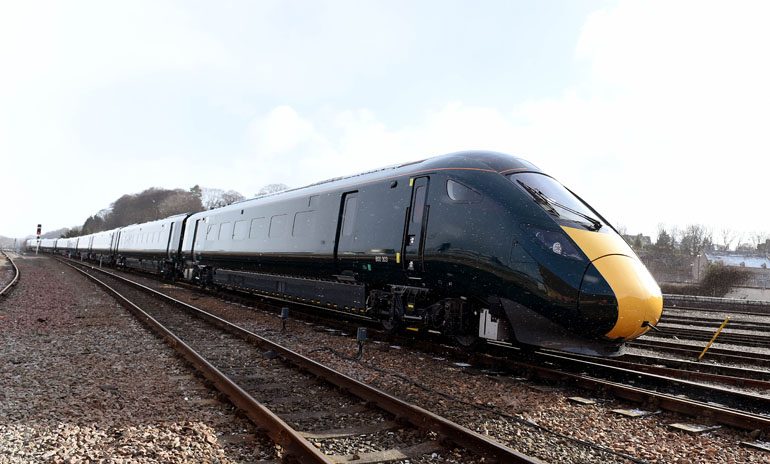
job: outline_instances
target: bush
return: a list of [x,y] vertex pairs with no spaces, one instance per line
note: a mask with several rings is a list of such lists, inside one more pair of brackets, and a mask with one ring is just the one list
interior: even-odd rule
[[746,282],[749,277],[749,271],[743,268],[735,267],[730,267],[719,264],[710,264],[699,286],[703,295],[721,297],[729,293],[732,288]]
[[749,272],[745,269],[737,267],[730,267],[717,263],[709,265],[701,282],[697,284],[664,284],[660,287],[663,293],[688,295],[722,297],[731,291],[731,289],[742,284],[748,280]]

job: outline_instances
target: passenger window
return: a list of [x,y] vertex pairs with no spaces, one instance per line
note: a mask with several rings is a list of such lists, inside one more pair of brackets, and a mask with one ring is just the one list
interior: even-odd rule
[[420,185],[416,188],[414,193],[415,197],[414,206],[412,217],[412,222],[418,224],[422,222],[423,213],[425,204],[425,186]]
[[265,238],[267,235],[267,231],[266,224],[267,222],[265,217],[260,217],[258,218],[252,219],[249,234],[249,239],[261,238]]
[[232,240],[233,226],[231,222],[225,222],[220,225],[219,240]]
[[342,232],[342,236],[350,236],[354,233],[357,211],[358,209],[357,194],[348,194],[346,197],[343,215]]
[[293,228],[292,232],[292,236],[297,237],[302,237],[310,235],[313,225],[314,211],[305,211],[303,212],[299,212],[295,214]]
[[233,240],[241,240],[245,239],[248,235],[249,229],[249,224],[246,220],[235,221],[233,236]]
[[286,213],[281,215],[276,215],[271,217],[270,226],[268,237],[273,238],[285,236],[287,231],[287,217]]
[[450,179],[447,182],[447,193],[450,198],[451,199],[458,202],[471,203],[475,203],[481,201],[481,194],[470,188],[456,181]]

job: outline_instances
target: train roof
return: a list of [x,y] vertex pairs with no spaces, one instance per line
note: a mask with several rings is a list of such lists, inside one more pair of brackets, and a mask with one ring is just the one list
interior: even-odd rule
[[418,173],[426,171],[457,169],[491,171],[502,173],[522,170],[535,171],[541,171],[533,164],[520,158],[498,152],[484,151],[462,151],[429,158],[385,167],[357,174],[335,178],[311,184],[294,190],[329,184],[349,179],[355,179],[363,177],[377,179]]
[[115,232],[119,230],[132,229],[138,227],[145,227],[163,223],[172,222],[176,220],[183,219],[190,214],[188,213],[182,213],[167,217],[145,222],[141,223],[135,223],[109,230],[100,232],[99,233],[111,232]]
[[202,212],[195,214],[203,216],[213,211],[227,211],[242,208],[246,205],[254,202],[269,203],[273,200],[281,200],[291,198],[325,193],[330,190],[349,188],[371,182],[392,178],[446,170],[466,170],[506,174],[514,172],[532,171],[542,172],[537,166],[523,159],[502,153],[490,151],[462,151],[411,162],[394,165],[347,176],[334,178],[300,187],[241,201],[224,207]]
[[[247,205],[255,202],[264,203],[269,203],[273,201],[325,193],[331,190],[349,188],[353,188],[362,184],[397,177],[408,176],[445,170],[456,170],[477,171],[504,174],[527,171],[542,172],[535,165],[523,159],[499,152],[487,151],[462,151],[411,162],[394,165],[347,176],[334,178],[304,186],[237,202],[227,206],[197,213],[192,216],[198,217],[220,212],[240,209]],[[172,221],[187,216],[187,214],[180,214],[144,223],[136,223],[105,231],[96,234],[110,233],[119,230],[148,226],[156,223]]]

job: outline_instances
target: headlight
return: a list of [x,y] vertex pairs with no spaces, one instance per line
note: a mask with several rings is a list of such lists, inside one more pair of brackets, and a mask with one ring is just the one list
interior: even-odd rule
[[546,230],[529,226],[528,229],[534,236],[537,243],[555,254],[572,259],[582,260],[584,257],[577,247],[573,244],[568,236],[564,232]]

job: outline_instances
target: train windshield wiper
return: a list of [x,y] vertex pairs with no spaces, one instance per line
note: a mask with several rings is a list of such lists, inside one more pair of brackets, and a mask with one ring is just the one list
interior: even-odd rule
[[551,200],[544,194],[539,190],[528,185],[517,179],[517,181],[535,200],[538,203],[545,207],[551,213],[560,218],[560,215],[555,209]]
[[517,179],[517,182],[529,193],[533,196],[538,203],[548,206],[548,209],[558,217],[560,216],[553,206],[558,207],[580,217],[590,222],[589,229],[596,231],[602,227],[602,223],[596,219],[592,217],[567,206],[560,203],[548,197],[540,190],[530,186]]

